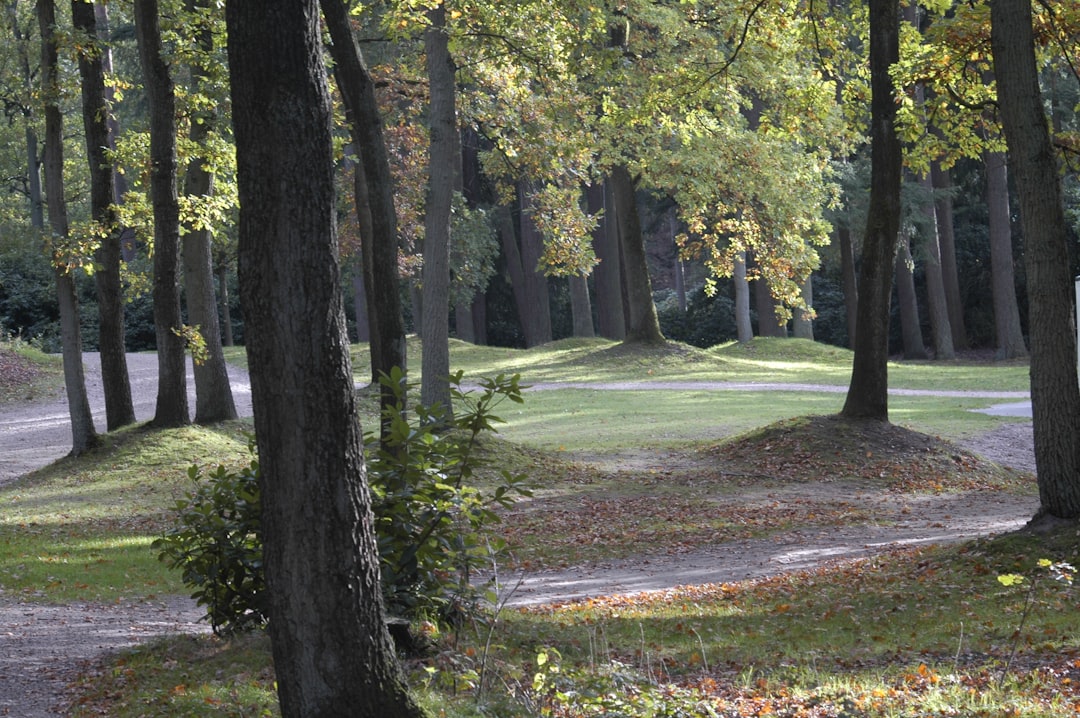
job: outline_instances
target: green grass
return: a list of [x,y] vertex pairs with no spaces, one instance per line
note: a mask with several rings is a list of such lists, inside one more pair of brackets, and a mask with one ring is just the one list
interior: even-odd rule
[[0,365],[3,369],[0,373],[0,406],[26,402],[39,401],[62,395],[63,377],[62,360],[59,356],[46,354],[27,342],[16,339],[0,338]]

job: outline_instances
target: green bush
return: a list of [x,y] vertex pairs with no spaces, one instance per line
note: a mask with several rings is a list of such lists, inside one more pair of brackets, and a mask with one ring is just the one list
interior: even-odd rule
[[[451,417],[444,407],[417,407],[409,414],[405,409],[411,387],[398,369],[380,380],[395,391],[397,402],[383,412],[383,435],[367,433],[368,479],[371,490],[384,597],[389,614],[407,618],[435,614],[447,620],[467,609],[476,597],[470,578],[475,565],[503,547],[482,535],[483,528],[499,521],[493,507],[509,505],[516,496],[529,495],[524,478],[502,470],[494,486],[485,492],[468,482],[485,462],[477,450],[481,435],[494,431],[500,419],[491,412],[502,400],[522,401],[518,375],[480,380],[477,389],[463,389],[461,372],[449,378],[457,412]],[[192,595],[207,611],[214,633],[223,634],[263,625],[269,616],[265,595],[260,524],[259,464],[256,459],[236,473],[221,466],[208,475],[195,465],[188,472],[197,487],[177,504],[177,526],[153,544],[161,560],[183,571],[183,582],[195,590]]]

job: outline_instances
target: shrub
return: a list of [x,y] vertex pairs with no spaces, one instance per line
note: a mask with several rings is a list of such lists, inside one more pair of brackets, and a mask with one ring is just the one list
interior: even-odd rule
[[[483,528],[499,521],[493,507],[511,503],[515,497],[529,494],[524,477],[501,471],[495,485],[486,491],[470,484],[476,470],[486,464],[477,450],[481,435],[495,431],[500,419],[491,412],[502,400],[522,401],[518,375],[481,380],[475,390],[462,387],[462,373],[450,377],[452,396],[458,409],[452,418],[444,407],[417,407],[410,415],[405,409],[411,386],[397,368],[380,380],[395,391],[397,402],[383,412],[383,435],[366,433],[369,485],[371,489],[384,597],[390,614],[406,618],[435,614],[447,619],[469,608],[476,596],[470,580],[474,565],[502,546],[482,535]],[[197,466],[188,470],[197,488],[177,504],[178,525],[153,545],[162,560],[183,571],[183,579],[200,605],[206,606],[215,633],[227,633],[262,625],[268,618],[261,554],[262,544],[259,521],[258,460],[236,473],[221,466],[206,476]]]

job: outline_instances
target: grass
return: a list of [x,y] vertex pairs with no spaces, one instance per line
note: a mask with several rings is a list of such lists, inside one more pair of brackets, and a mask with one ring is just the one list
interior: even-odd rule
[[[494,626],[466,626],[441,641],[437,652],[407,663],[413,685],[435,715],[648,715],[657,712],[730,715],[883,716],[968,715],[1058,716],[1080,707],[1080,652],[1074,595],[1046,581],[1039,587],[1037,608],[1021,634],[1016,633],[1025,592],[997,583],[999,573],[1035,574],[1037,558],[1077,561],[1080,545],[1075,526],[1047,537],[1013,536],[956,546],[919,548],[767,580],[692,587],[496,614]],[[835,413],[843,393],[679,390],[646,392],[566,389],[528,392],[525,407],[503,406],[502,441],[486,441],[482,449],[501,465],[533,474],[546,514],[532,528],[524,516],[511,524],[525,532],[536,563],[554,564],[638,552],[650,544],[752,536],[812,522],[864,520],[839,505],[786,514],[781,510],[693,516],[710,490],[738,495],[740,481],[707,482],[709,460],[754,462],[755,445],[782,445],[779,455],[800,457],[800,479],[870,471],[868,463],[825,456],[812,446],[782,444],[803,413]],[[110,437],[107,447],[79,460],[65,460],[0,490],[0,586],[6,594],[56,601],[184,591],[146,547],[165,523],[166,509],[185,484],[184,469],[192,462],[247,458],[240,424],[215,430],[129,431]],[[470,376],[521,371],[527,382],[673,380],[846,384],[849,353],[799,342],[758,341],[704,351],[682,347],[637,353],[603,340],[574,340],[529,350],[483,348],[453,343],[452,365]],[[125,654],[85,681],[73,716],[277,715],[267,643],[258,635],[234,640],[176,637]],[[1024,391],[1026,365],[904,364],[889,367],[894,387]],[[932,434],[953,438],[989,430],[1003,420],[969,412],[994,400],[932,397],[892,397],[893,421]],[[949,457],[889,466],[898,491],[923,491],[951,466]],[[629,517],[588,549],[558,527],[586,522],[590,506]],[[1000,491],[1031,491],[1017,476],[967,465],[954,476]],[[582,458],[600,462],[644,455],[654,461],[612,472],[598,470]],[[738,433],[747,455],[720,456],[719,440]],[[779,483],[793,480],[788,464],[756,465]],[[997,687],[1014,638],[1021,649],[1014,668]],[[357,377],[364,377],[366,347],[355,347]],[[546,671],[552,681],[535,683],[534,676]]]
[[29,343],[16,339],[0,339],[0,406],[47,399],[56,396],[63,384],[62,373],[62,359],[58,356],[45,354]]

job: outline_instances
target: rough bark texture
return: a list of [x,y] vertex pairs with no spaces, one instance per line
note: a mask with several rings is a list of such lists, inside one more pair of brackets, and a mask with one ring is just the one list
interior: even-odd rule
[[153,287],[154,317],[159,368],[159,386],[156,411],[153,423],[158,426],[181,426],[190,422],[186,385],[185,340],[174,332],[183,325],[180,296],[179,211],[177,192],[177,160],[174,85],[163,57],[157,0],[134,0],[134,14],[136,35],[150,115],[151,193],[154,221],[154,274]]
[[440,5],[428,13],[431,24],[425,35],[426,64],[430,90],[429,118],[430,134],[429,167],[429,183],[425,208],[425,235],[423,244],[422,297],[423,307],[421,329],[422,351],[421,401],[427,406],[441,405],[448,411],[452,411],[448,380],[449,372],[449,250],[451,209],[455,170],[459,155],[455,103],[455,67],[449,51],[444,6]]
[[628,319],[625,341],[652,344],[661,344],[666,340],[661,332],[652,293],[652,287],[646,257],[644,240],[637,208],[634,183],[626,167],[618,166],[611,169],[610,179],[619,229],[624,274],[628,278],[625,286],[628,302]]
[[887,373],[889,310],[893,269],[900,218],[901,148],[895,126],[896,106],[890,68],[899,58],[899,6],[897,0],[869,0],[871,91],[871,133],[872,155],[871,189],[859,284],[859,301],[852,376],[842,413],[842,416],[888,421]]
[[1073,314],[1073,279],[1070,275],[1066,225],[1059,173],[1038,82],[1038,73],[1035,59],[1030,0],[995,0],[991,5],[993,59],[1002,123],[1009,149],[1010,165],[1014,172],[1025,239],[1025,264],[1029,297],[1029,326],[1031,341],[1031,396],[1033,408],[1034,445],[1042,514],[1069,519],[1080,517],[1080,386],[1077,375],[1077,347]]
[[858,299],[857,276],[851,234],[849,227],[837,227],[836,236],[840,248],[847,330],[847,344],[849,348],[854,348],[856,335],[856,325],[858,313]]
[[[363,202],[370,220],[370,231],[362,234],[366,281],[369,290],[368,301],[369,326],[372,332],[372,368],[374,377],[395,367],[407,368],[404,321],[402,315],[398,266],[398,231],[390,166],[384,138],[383,125],[374,91],[374,84],[352,32],[346,8],[342,0],[321,0],[320,5],[332,42],[330,49],[352,136],[360,157],[362,171],[356,180],[358,212]],[[383,405],[394,400],[392,392],[386,389],[382,396]],[[366,202],[360,201],[359,192],[365,193]]]
[[406,691],[384,623],[374,530],[363,460],[361,430],[356,417],[336,244],[330,102],[319,39],[318,5],[314,0],[229,0],[226,11],[240,200],[240,282],[248,329],[247,344],[261,471],[265,563],[271,609],[270,629],[282,716],[291,718],[422,716]]
[[103,390],[105,399],[107,428],[111,431],[135,422],[135,416],[126,359],[124,327],[124,303],[121,276],[120,230],[113,207],[115,198],[114,171],[106,153],[110,145],[109,114],[106,98],[104,59],[108,51],[99,41],[95,4],[77,0],[71,0],[73,27],[84,35],[85,51],[79,53],[83,118],[89,167],[91,215],[102,229],[101,247],[95,252],[95,278],[99,323],[99,349],[101,357]]
[[749,283],[747,279],[746,252],[742,251],[738,253],[734,261],[733,276],[735,299],[735,319],[737,334],[737,338],[740,343],[752,342],[753,336],[750,308],[750,292]]
[[900,316],[903,353],[904,359],[929,359],[922,333],[918,303],[913,274],[913,259],[910,251],[909,240],[905,235],[900,241],[895,266],[899,316]]
[[970,348],[966,331],[963,302],[960,290],[955,242],[954,220],[952,196],[952,183],[949,171],[943,169],[935,161],[932,165],[932,184],[935,194],[935,209],[941,258],[941,267],[954,349],[958,350]]
[[597,310],[597,330],[600,336],[615,340],[622,340],[625,336],[626,323],[623,311],[620,260],[617,229],[614,214],[614,203],[610,201],[610,191],[602,184],[593,184],[586,188],[587,207],[590,214],[602,212],[600,220],[592,235],[594,251],[599,261],[593,270]]
[[986,181],[986,199],[988,214],[992,293],[996,336],[996,351],[995,358],[1001,360],[1028,356],[1016,296],[1007,159],[1005,153],[985,153],[984,158]]
[[[195,422],[204,424],[238,418],[223,351],[214,280],[211,231],[204,227],[188,227],[183,239],[183,271],[189,324],[199,327],[206,349],[205,360],[194,364],[193,370],[196,392]],[[194,197],[213,195],[214,178],[200,157],[193,157],[187,167],[183,193]],[[193,146],[198,147],[204,143],[217,122],[217,114],[213,109],[201,113],[191,125],[189,137]],[[213,51],[213,40],[209,27],[202,27],[198,37],[200,49],[208,55]],[[204,75],[203,68],[194,67],[192,71],[193,89],[197,92]],[[196,8],[206,8],[210,0],[187,0],[188,11],[193,13]]]
[[[927,204],[922,209],[924,220],[921,230],[925,252],[924,271],[927,290],[928,304],[935,359],[950,360],[955,358],[949,314],[941,261],[940,243],[936,218],[936,210],[933,204]],[[932,195],[933,189],[932,180],[929,175],[924,175],[918,180],[928,195]]]
[[[63,164],[63,136],[62,117],[58,103],[59,92],[55,8],[53,0],[38,0],[37,7],[42,42],[41,51],[42,92],[44,99],[45,139],[44,169],[49,225],[54,241],[62,242],[68,235],[68,221],[64,188]],[[96,444],[97,437],[86,391],[78,310],[78,301],[74,279],[60,257],[54,257],[54,271],[60,315],[63,366],[72,434],[72,455],[79,455]]]

